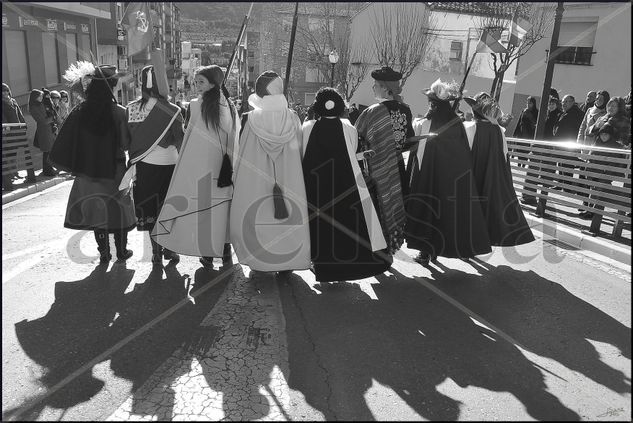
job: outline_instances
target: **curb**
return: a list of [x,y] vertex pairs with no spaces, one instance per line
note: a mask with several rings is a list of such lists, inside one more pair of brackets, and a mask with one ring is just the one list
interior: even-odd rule
[[530,227],[535,230],[539,231],[546,235],[566,244],[579,249],[593,252],[627,265],[631,266],[631,247],[619,244],[596,237],[585,235],[579,231],[546,219],[537,218],[526,213],[524,213],[526,219]]
[[26,187],[20,188],[4,194],[2,196],[2,205],[6,204],[24,197],[41,191],[69,180],[66,176],[57,176],[50,179],[32,184]]

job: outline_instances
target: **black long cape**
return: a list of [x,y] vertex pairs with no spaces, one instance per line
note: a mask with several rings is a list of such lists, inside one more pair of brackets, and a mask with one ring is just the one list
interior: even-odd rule
[[501,130],[498,126],[486,121],[477,121],[472,150],[472,167],[477,189],[481,198],[482,210],[486,219],[489,237],[492,245],[497,246],[515,246],[531,242],[535,239],[520,207],[512,181],[511,171],[503,150],[503,140]]
[[407,221],[406,236],[408,247],[430,255],[438,256],[467,258],[491,252],[491,246],[472,171],[471,156],[467,138],[461,119],[451,111],[445,116],[432,118],[430,131],[439,135],[427,141],[421,166],[418,167],[414,151],[412,151],[409,164],[411,175],[410,194],[406,200]]
[[392,262],[391,256],[383,252],[373,253],[356,181],[349,157],[341,121],[337,119],[321,119],[315,123],[310,135],[303,161],[303,169],[310,219],[311,256],[317,281],[333,281],[362,279],[382,273],[389,268]]
[[[77,106],[71,112],[64,122],[52,147],[49,157],[50,161],[58,168],[79,176],[86,176],[95,178],[114,179],[116,167],[116,156],[119,143],[117,128],[110,128],[103,134],[95,134],[83,127],[81,120],[81,106]],[[113,102],[113,107],[117,106]]]

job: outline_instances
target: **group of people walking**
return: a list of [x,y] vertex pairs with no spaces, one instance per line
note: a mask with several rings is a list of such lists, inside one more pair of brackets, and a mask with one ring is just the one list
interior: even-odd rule
[[[200,257],[202,264],[211,267],[214,258],[222,258],[223,265],[231,263],[231,246],[240,262],[255,272],[287,272],[312,268],[318,281],[356,280],[379,274],[391,267],[393,256],[404,244],[421,252],[415,259],[423,265],[439,256],[467,259],[490,252],[492,246],[515,246],[535,240],[520,209],[512,184],[503,129],[497,123],[501,111],[495,101],[483,93],[467,100],[473,111],[475,121],[464,123],[455,112],[459,95],[454,86],[438,80],[424,94],[429,98],[429,111],[424,119],[413,120],[409,107],[401,100],[400,74],[387,66],[373,71],[374,93],[379,102],[364,110],[353,125],[344,117],[347,106],[337,90],[325,86],[318,91],[312,107],[315,117],[302,123],[283,95],[283,79],[270,70],[257,77],[254,93],[248,99],[250,111],[240,117],[223,84],[224,72],[216,65],[199,68],[194,79],[198,98],[191,101],[184,120],[179,108],[160,93],[152,65],[141,71],[142,96],[125,108],[117,104],[112,92],[119,75],[113,66],[87,66],[68,80],[83,87],[85,100],[70,113],[60,130],[50,155],[54,165],[76,175],[67,208],[65,227],[94,231],[102,264],[111,260],[108,233],[114,234],[118,260],[126,260],[133,254],[126,246],[128,232],[135,227],[150,234],[153,264],[161,267],[163,259],[177,262],[180,254]],[[409,151],[406,167],[402,153]]]

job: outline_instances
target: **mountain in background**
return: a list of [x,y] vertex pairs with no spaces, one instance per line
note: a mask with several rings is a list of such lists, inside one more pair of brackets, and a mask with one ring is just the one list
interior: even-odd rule
[[[238,34],[244,18],[250,6],[249,2],[196,3],[180,2],[177,5],[181,12],[181,39],[184,41],[220,41],[226,39],[234,39]],[[261,4],[254,3],[251,19],[257,17],[257,11],[261,9]]]

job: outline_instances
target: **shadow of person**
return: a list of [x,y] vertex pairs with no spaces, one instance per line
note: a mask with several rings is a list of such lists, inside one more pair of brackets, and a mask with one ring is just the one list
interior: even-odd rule
[[[486,333],[465,314],[444,301],[412,279],[392,270],[392,276],[380,275],[372,286],[376,299],[361,291],[360,285],[348,283],[314,285],[320,295],[304,284],[295,283],[286,288],[291,292],[282,294],[286,316],[290,365],[290,388],[302,391],[309,403],[326,414],[326,419],[373,420],[403,419],[458,420],[463,404],[445,393],[452,381],[463,387],[472,385],[499,392],[511,392],[526,405],[534,418],[579,419],[578,415],[564,406],[549,393],[539,370],[532,365],[515,346]],[[301,372],[302,366],[306,366],[313,375]]]
[[483,276],[470,275],[438,265],[443,274],[432,268],[432,274],[437,280],[429,282],[485,319],[494,324],[528,350],[543,357],[548,357],[569,368],[618,393],[630,393],[630,379],[604,362],[590,340],[609,344],[617,348],[624,357],[631,359],[631,333],[629,328],[598,308],[573,294],[559,284],[544,278],[532,271],[519,271],[507,266],[489,267],[490,271],[485,271],[482,266],[478,269]]
[[207,409],[221,407],[222,412],[205,416],[231,421],[266,419],[277,420],[272,415],[289,419],[285,413],[280,399],[281,387],[272,381],[281,383],[282,379],[279,360],[282,346],[276,340],[282,335],[274,331],[281,331],[280,318],[280,310],[275,306],[276,290],[276,280],[273,274],[252,272],[247,279],[238,265],[234,271],[232,283],[227,287],[226,298],[205,320],[209,323],[200,326],[207,330],[206,342],[199,344],[195,354],[207,384],[215,394],[215,405],[207,405]]
[[34,420],[45,406],[66,409],[88,400],[102,389],[104,382],[92,376],[92,368],[106,357],[98,357],[111,346],[110,338],[106,336],[108,328],[118,309],[126,288],[132,280],[135,271],[126,268],[124,264],[116,264],[107,272],[107,265],[98,265],[90,275],[81,280],[68,282],[56,282],[54,289],[55,299],[46,316],[31,321],[23,320],[15,324],[16,335],[21,347],[30,358],[43,368],[44,374],[38,379],[46,388],[46,394],[31,403],[26,407],[18,407],[5,415],[19,420],[24,416]]
[[230,272],[223,276],[221,272],[201,268],[196,271],[193,286],[189,274],[182,275],[174,265],[167,265],[163,269],[154,267],[144,282],[137,285],[123,298],[119,316],[112,326],[110,336],[119,339],[132,338],[112,354],[110,366],[116,375],[133,381],[131,405],[114,413],[113,418],[128,418],[128,414],[154,416],[159,420],[172,420],[176,406],[178,379],[191,370],[193,354],[189,352],[200,340],[199,324],[219,299],[230,277]]

